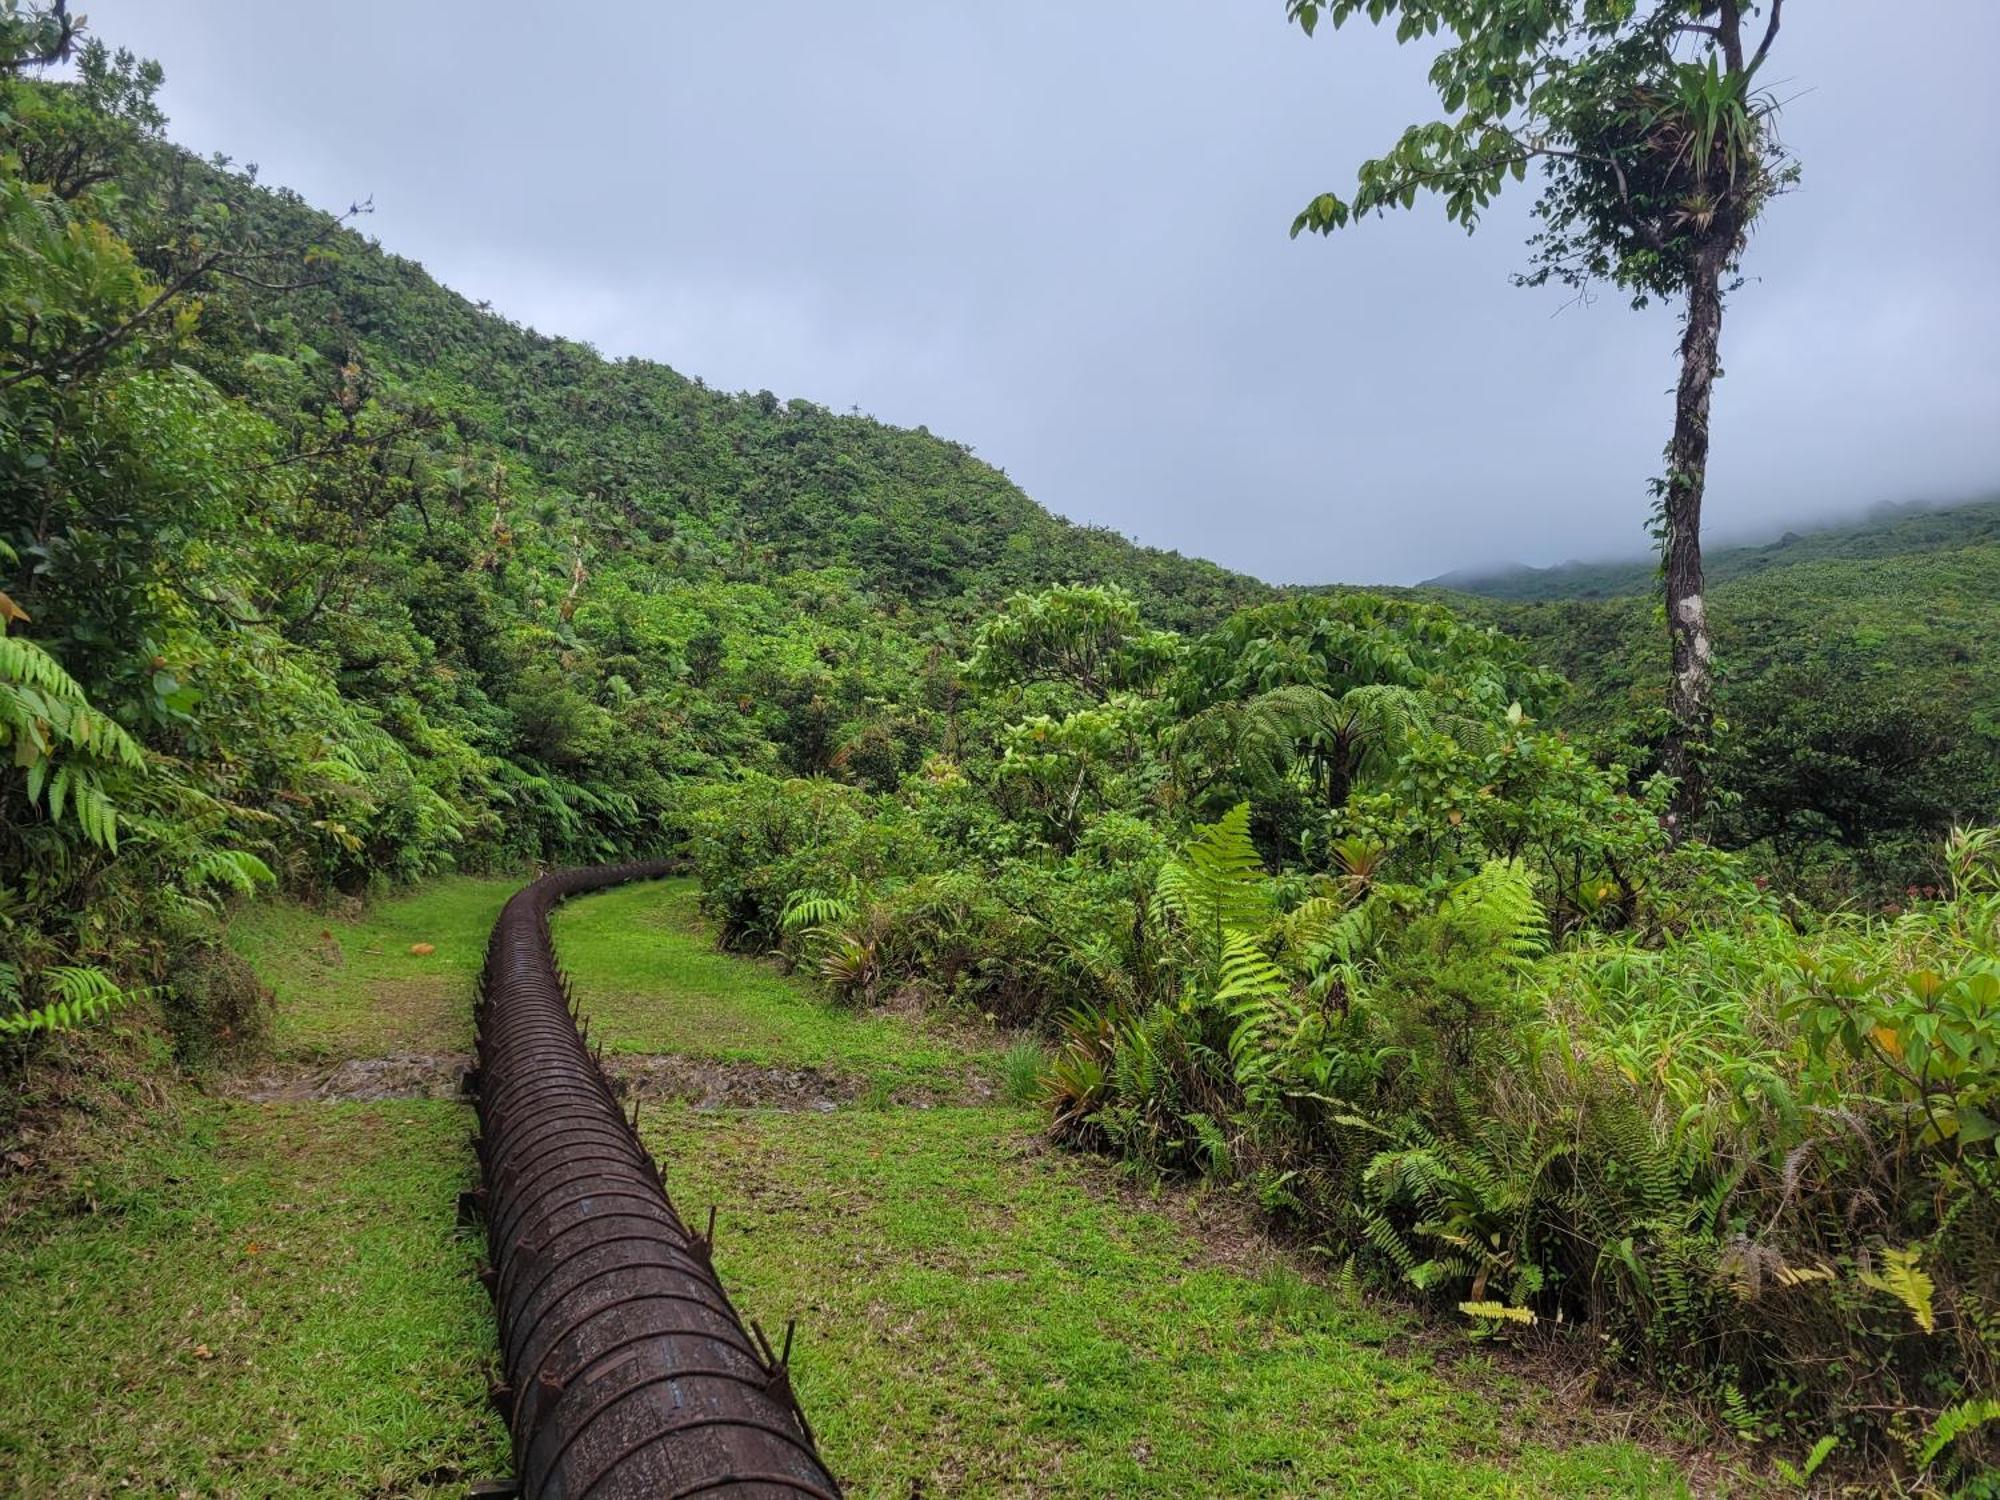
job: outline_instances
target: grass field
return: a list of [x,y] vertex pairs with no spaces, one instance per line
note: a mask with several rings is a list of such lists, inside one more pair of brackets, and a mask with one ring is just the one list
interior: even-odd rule
[[[773,1330],[800,1319],[796,1378],[829,1460],[854,1496],[1665,1496],[1688,1493],[1686,1455],[1622,1439],[1616,1417],[1570,1409],[1466,1344],[1322,1283],[1249,1231],[1239,1204],[1198,1212],[1183,1195],[1140,1193],[1100,1162],[1047,1149],[1033,1114],[1016,1106],[894,1107],[894,1098],[1018,1070],[976,1035],[969,1046],[895,1016],[844,1013],[764,965],[714,953],[686,882],[659,882],[585,899],[558,916],[558,943],[600,1034],[630,1058],[667,1050],[722,1063],[817,1069],[870,1081],[854,1107],[820,1110],[654,1108],[644,1126],[684,1214],[720,1207],[719,1269],[746,1312]],[[471,1273],[480,1247],[453,1223],[456,1194],[472,1177],[465,1105],[424,1099],[253,1103],[220,1080],[209,1094],[181,1085],[148,1114],[98,1119],[60,1172],[0,1184],[0,1496],[413,1497],[462,1494],[466,1480],[506,1472],[506,1436],[483,1400],[493,1341],[489,1303]],[[274,904],[237,917],[231,938],[279,993],[275,1066],[312,1070],[400,1051],[466,1049],[472,975],[509,881],[456,878],[340,917]],[[1711,1491],[1721,1467],[1693,1465]]]
[[718,950],[697,909],[698,888],[693,880],[669,880],[615,889],[559,908],[552,925],[558,947],[577,987],[580,1004],[610,1054],[666,1054],[775,1068],[812,1068],[858,1080],[875,1103],[906,1093],[953,1093],[963,1084],[966,1074],[993,1061],[895,1015],[860,1016],[824,1002],[801,980]]
[[[213,1094],[181,1085],[155,1110],[86,1124],[57,1185],[26,1175],[0,1184],[0,1349],[0,1496],[403,1497],[463,1495],[467,1481],[508,1471],[506,1434],[484,1399],[493,1342],[490,1302],[472,1275],[480,1244],[455,1224],[456,1194],[472,1181],[471,1112],[462,1103],[423,1101],[256,1103],[231,1097],[217,1078]],[[491,922],[513,881],[450,878],[343,920],[283,903],[251,907],[232,924],[231,939],[277,990],[276,1049],[282,1061],[328,1063],[407,1050],[469,1049],[471,983]],[[407,952],[417,941],[435,945],[427,960]]]

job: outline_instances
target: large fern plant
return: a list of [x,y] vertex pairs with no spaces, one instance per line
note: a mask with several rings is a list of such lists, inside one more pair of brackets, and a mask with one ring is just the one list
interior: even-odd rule
[[1174,928],[1187,936],[1198,960],[1211,963],[1220,960],[1228,932],[1258,932],[1271,915],[1272,901],[1259,855],[1250,836],[1250,805],[1238,803],[1218,821],[1197,830],[1178,855],[1160,869],[1151,905],[1155,925]]
[[[136,741],[115,721],[91,706],[82,687],[49,653],[32,640],[4,633],[7,626],[29,619],[26,612],[7,595],[0,592],[0,750],[8,751],[14,768],[24,774],[23,790],[29,803],[41,809],[52,824],[73,826],[94,846],[116,852],[120,823],[110,787],[119,773],[135,773],[144,766],[144,755]],[[0,542],[0,561],[15,562],[13,550]]]

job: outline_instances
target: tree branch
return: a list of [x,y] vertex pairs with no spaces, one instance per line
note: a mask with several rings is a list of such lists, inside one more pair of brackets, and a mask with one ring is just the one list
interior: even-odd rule
[[56,26],[52,41],[39,52],[0,60],[0,73],[18,72],[28,68],[46,66],[66,60],[70,57],[76,38],[83,30],[83,17],[73,19],[69,16],[67,0],[56,0],[47,18]]
[[1755,75],[1768,55],[1780,29],[1784,0],[1772,0],[1770,17],[1762,38],[1746,70],[1746,77]]
[[286,293],[329,284],[332,278],[328,275],[289,282],[277,282],[267,281],[243,271],[232,269],[226,266],[219,266],[215,268],[219,275],[272,292]]
[[[37,363],[23,366],[0,378],[0,391],[33,379],[73,375],[101,361],[160,312],[212,272],[275,290],[293,290],[290,286],[269,284],[235,267],[278,260],[281,251],[242,251],[224,248],[201,257],[166,286],[138,312],[75,351]],[[346,213],[332,219],[304,245],[307,249],[330,240],[352,217],[369,210],[369,202],[353,204]],[[304,281],[297,286],[315,285],[318,281]]]
[[143,308],[121,324],[106,331],[81,348],[61,357],[24,367],[0,379],[0,389],[6,389],[34,378],[50,378],[67,373],[73,374],[102,359],[133,335],[139,328],[211,270],[222,260],[226,252],[212,252],[166,286]]

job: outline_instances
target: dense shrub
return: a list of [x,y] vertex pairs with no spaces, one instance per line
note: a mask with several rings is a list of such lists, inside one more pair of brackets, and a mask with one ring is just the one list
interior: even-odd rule
[[1177,1169],[1240,1173],[1313,1235],[1492,1330],[1540,1320],[1600,1341],[1605,1357],[1714,1399],[1750,1437],[1822,1438],[1971,1472],[1991,1450],[1976,1424],[1926,1458],[1932,1441],[2000,1378],[2000,830],[1957,837],[1950,893],[1888,919],[1848,915],[1802,924],[1716,871],[1708,916],[1663,938],[1598,932],[1552,949],[1537,882],[1520,862],[1496,861],[1437,897],[1356,882],[1285,908],[1280,885],[1261,874],[1242,814],[1199,836],[1168,870],[1199,893],[1184,910],[1181,1002],[1096,1010],[1072,1018],[1050,1081],[1060,1131]]

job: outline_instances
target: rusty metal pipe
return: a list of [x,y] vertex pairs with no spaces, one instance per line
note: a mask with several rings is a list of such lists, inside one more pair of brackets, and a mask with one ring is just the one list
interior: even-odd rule
[[548,913],[568,896],[671,873],[661,862],[555,872],[528,885],[508,902],[492,932],[479,988],[476,1081],[483,1188],[468,1198],[485,1219],[505,1380],[495,1393],[508,1417],[522,1500],[667,1500],[682,1496],[837,1500],[840,1492],[794,1399],[786,1363],[748,1333],[714,1273],[707,1237],[690,1231],[674,1210],[656,1166],[584,1041],[549,937]]

